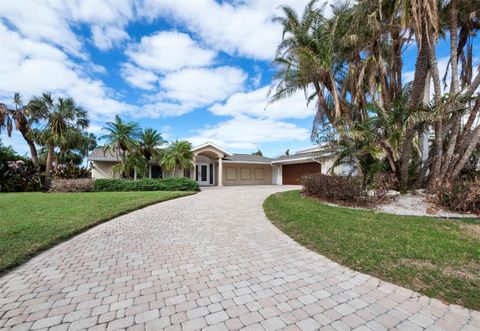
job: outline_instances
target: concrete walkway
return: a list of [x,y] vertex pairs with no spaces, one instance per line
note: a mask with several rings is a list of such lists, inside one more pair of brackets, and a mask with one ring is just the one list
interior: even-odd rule
[[262,210],[262,201],[272,193],[291,188],[276,186],[209,188],[196,195],[158,204],[115,219],[94,228],[38,256],[0,279],[0,329],[23,330],[34,329],[53,330],[102,329],[155,330],[190,330],[204,328],[214,330],[264,330],[366,329],[431,330],[447,329],[480,330],[480,313],[418,295],[409,290],[348,269],[300,246],[269,223]]

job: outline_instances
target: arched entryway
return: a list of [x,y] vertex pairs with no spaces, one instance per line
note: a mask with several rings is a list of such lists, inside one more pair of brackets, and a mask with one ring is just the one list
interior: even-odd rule
[[195,167],[192,175],[192,179],[196,180],[200,186],[223,186],[223,157],[230,155],[219,147],[211,143],[207,143],[194,148],[192,151],[194,155],[194,161]]

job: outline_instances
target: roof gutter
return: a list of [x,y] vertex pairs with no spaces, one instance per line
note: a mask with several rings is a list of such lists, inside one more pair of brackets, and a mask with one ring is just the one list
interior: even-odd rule
[[271,163],[271,161],[267,161],[263,162],[259,161],[240,161],[226,160],[222,160],[222,163],[233,164],[255,164],[270,165]]

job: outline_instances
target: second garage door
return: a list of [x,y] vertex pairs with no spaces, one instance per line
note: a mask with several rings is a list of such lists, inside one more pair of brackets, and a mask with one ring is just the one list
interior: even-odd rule
[[302,176],[309,174],[321,172],[321,167],[320,163],[314,162],[310,162],[306,163],[296,164],[282,165],[282,183],[285,185],[296,185],[300,184],[300,179],[301,181]]

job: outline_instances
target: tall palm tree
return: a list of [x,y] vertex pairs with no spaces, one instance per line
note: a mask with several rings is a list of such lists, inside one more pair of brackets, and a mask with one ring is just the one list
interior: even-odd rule
[[174,176],[177,169],[189,169],[193,168],[193,159],[192,144],[185,140],[176,140],[175,142],[171,142],[169,146],[165,150],[162,155],[161,164],[164,167],[169,171],[174,171]]
[[42,118],[44,114],[36,113],[23,104],[21,97],[19,93],[15,93],[13,99],[13,107],[8,107],[6,104],[0,103],[0,131],[5,128],[9,137],[10,137],[14,126],[20,133],[29,146],[32,162],[35,168],[39,169],[39,161],[37,149],[32,134],[32,127]]
[[159,147],[167,142],[158,131],[150,128],[145,128],[141,133],[139,137],[139,147],[140,151],[147,162],[153,159],[159,159],[161,154]]
[[140,135],[140,128],[137,122],[125,122],[116,114],[114,122],[107,122],[105,127],[101,128],[108,133],[99,138],[105,141],[105,152],[110,152],[120,158],[122,166],[119,169],[120,176],[123,178],[126,174],[124,165],[126,164],[128,154],[134,152],[138,146],[138,138]]
[[60,152],[64,152],[74,146],[80,147],[81,143],[81,131],[87,128],[89,124],[88,115],[84,109],[76,104],[72,98],[60,98],[56,101],[49,93],[45,93],[40,97],[35,97],[29,102],[28,106],[33,112],[42,114],[46,121],[39,129],[35,129],[34,135],[39,143],[44,144],[47,148],[46,173],[48,174],[53,168],[53,161],[55,157],[55,148],[59,148]]

